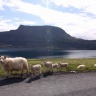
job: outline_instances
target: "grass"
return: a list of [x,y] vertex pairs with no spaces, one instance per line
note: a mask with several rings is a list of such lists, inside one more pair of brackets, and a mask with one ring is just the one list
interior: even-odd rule
[[[80,58],[76,59],[72,59],[58,58],[48,58],[44,59],[28,59],[28,63],[33,65],[37,64],[41,64],[42,65],[42,69],[46,70],[48,69],[44,69],[43,64],[43,60],[48,61],[52,61],[53,63],[64,62],[68,62],[69,64],[69,70],[67,70],[63,68],[63,70],[61,71],[67,72],[71,71],[84,72],[96,71],[96,67],[95,69],[94,64],[96,63],[96,59],[94,58],[86,58],[78,59]],[[85,64],[86,68],[81,70],[76,68],[78,67],[77,66],[80,64]],[[1,66],[0,64],[0,77],[4,75],[4,71]],[[54,70],[56,71],[55,68]]]

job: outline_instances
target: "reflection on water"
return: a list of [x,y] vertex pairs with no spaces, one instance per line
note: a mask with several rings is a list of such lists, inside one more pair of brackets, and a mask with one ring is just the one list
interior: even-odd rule
[[95,52],[96,54],[96,50],[40,50],[36,51],[38,50],[26,49],[0,49],[0,55],[7,55],[13,57],[22,56],[20,57],[31,58],[54,58],[55,57],[60,58],[58,57],[62,58],[60,57],[67,58],[95,58],[96,56]]

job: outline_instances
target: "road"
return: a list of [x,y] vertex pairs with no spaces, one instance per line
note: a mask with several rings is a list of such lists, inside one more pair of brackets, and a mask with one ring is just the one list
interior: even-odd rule
[[96,72],[89,72],[91,73],[87,72],[89,73],[67,73],[69,74],[63,73],[56,73],[52,75],[46,76],[42,76],[39,78],[40,77],[34,78],[35,79],[29,77],[27,78],[16,77],[7,79],[0,79],[0,96],[96,96]]

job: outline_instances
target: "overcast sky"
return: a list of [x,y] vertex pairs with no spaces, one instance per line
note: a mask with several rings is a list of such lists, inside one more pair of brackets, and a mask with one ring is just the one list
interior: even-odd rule
[[92,40],[96,40],[96,0],[0,0],[0,31],[3,31],[16,29],[20,26],[18,25],[33,25],[31,26],[38,25],[50,25],[59,27],[63,29],[69,34],[72,36],[79,38],[87,39]]

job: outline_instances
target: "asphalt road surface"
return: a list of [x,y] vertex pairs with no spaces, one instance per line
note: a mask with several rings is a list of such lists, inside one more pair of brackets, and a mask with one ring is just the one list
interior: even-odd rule
[[17,77],[6,79],[2,78],[1,80],[0,78],[0,96],[96,96],[96,72],[92,72],[88,73],[66,73],[68,74],[64,73],[56,73],[52,75],[44,76],[33,78],[28,77],[26,78]]

